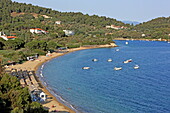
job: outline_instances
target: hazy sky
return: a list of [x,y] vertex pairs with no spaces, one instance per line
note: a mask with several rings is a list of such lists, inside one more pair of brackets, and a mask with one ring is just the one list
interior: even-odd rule
[[63,12],[82,12],[83,14],[87,14],[91,15],[95,14],[100,16],[104,16],[114,18],[118,20],[126,20],[142,22],[147,21],[153,19],[157,17],[169,17],[170,15],[170,0],[11,0],[13,1],[27,3],[31,3],[31,4],[45,7],[54,9],[55,10]]

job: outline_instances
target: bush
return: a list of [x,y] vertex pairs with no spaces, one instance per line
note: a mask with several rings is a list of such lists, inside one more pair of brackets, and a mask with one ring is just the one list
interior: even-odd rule
[[20,47],[24,47],[25,42],[21,39],[16,39],[14,40],[9,40],[4,42],[5,46],[4,47],[5,49],[9,49],[16,50],[22,48]]
[[26,44],[25,45],[26,48],[32,50],[36,49],[40,49],[46,51],[47,49],[47,45],[46,41],[40,40],[42,41],[35,40],[33,41],[32,41]]
[[76,48],[80,47],[80,44],[71,44],[66,46],[69,48]]
[[41,55],[45,55],[47,53],[45,51],[38,49],[33,50],[34,53]]
[[13,76],[3,73],[3,68],[0,62],[0,111],[4,113],[37,113],[48,113],[48,111],[44,109],[42,105],[40,103],[34,102],[31,101],[31,97],[30,95],[27,87],[23,88],[20,86],[20,82],[19,82],[17,77]]
[[47,43],[47,48],[50,49],[55,49],[59,46],[58,45],[56,42],[52,41],[51,41]]

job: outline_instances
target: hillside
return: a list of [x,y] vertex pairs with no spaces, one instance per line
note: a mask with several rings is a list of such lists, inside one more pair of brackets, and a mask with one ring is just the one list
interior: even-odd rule
[[[18,17],[21,17],[27,20],[25,20],[26,22],[29,17],[29,19],[33,19],[37,18],[37,14],[39,16],[39,20],[43,21],[44,17],[41,15],[46,15],[53,18],[51,18],[50,22],[53,22],[58,20],[62,21],[63,24],[72,25],[70,24],[76,23],[86,25],[89,27],[94,27],[101,28],[107,26],[105,25],[109,25],[113,24],[119,26],[128,26],[121,22],[114,19],[104,17],[100,17],[96,15],[91,16],[87,15],[83,15],[82,13],[77,13],[69,12],[63,13],[47,8],[40,7],[31,5],[32,4],[26,4],[14,2],[11,2],[11,0],[2,0],[2,2],[0,4],[1,14],[0,21],[3,23],[1,24],[8,23],[15,23],[25,21],[20,18]],[[29,27],[37,27],[37,25],[33,25]],[[23,25],[22,27],[24,28],[28,28],[27,27]],[[15,14],[13,13],[17,14],[14,16],[10,14]],[[16,15],[20,13],[21,14],[22,12],[22,15]],[[28,23],[32,24],[30,21],[26,23]],[[1,28],[1,30],[4,30],[4,28]],[[18,30],[14,28],[13,30]],[[37,23],[38,25],[41,23]],[[36,13],[36,18],[35,16]],[[48,25],[47,27],[49,27]],[[18,29],[20,30],[22,29]],[[47,31],[47,28],[46,29]]]
[[[112,25],[125,28],[125,27],[130,28],[131,26],[122,22],[110,18],[104,17],[100,17],[96,15],[91,16],[87,15],[83,15],[82,13],[64,12],[65,13],[60,12],[50,9],[23,3],[13,2],[10,0],[1,0],[0,5],[0,35],[5,35],[6,37],[10,36],[14,36],[15,40],[10,40],[6,41],[1,38],[0,41],[0,50],[1,56],[4,60],[4,64],[8,61],[12,61],[21,62],[25,60],[27,56],[33,55],[37,53],[40,54],[45,54],[49,50],[53,50],[59,47],[63,47],[67,46],[69,48],[77,47],[85,45],[92,45],[107,44],[113,41],[113,37],[122,37],[121,34],[122,30],[126,30],[122,28],[119,36],[119,30],[111,29],[107,29],[106,26]],[[31,28],[35,28],[40,30],[39,33],[36,31],[38,33],[33,32],[29,32]],[[105,35],[110,33],[111,34],[117,34],[115,35]],[[72,35],[68,35],[69,32]],[[59,24],[55,22],[60,22]]]
[[158,17],[160,18],[153,19],[147,22],[142,23],[136,26],[136,27],[140,29],[145,29],[143,28],[147,29],[145,28],[149,29],[160,28],[166,28],[170,27],[170,17]]
[[[13,36],[14,40],[10,40],[6,41],[0,38],[0,56],[4,61],[5,64],[8,61],[12,61],[21,62],[25,61],[27,56],[34,55],[37,53],[41,55],[45,55],[48,50],[55,50],[60,47],[65,47],[72,48],[79,47],[85,45],[95,45],[106,44],[111,43],[113,39],[118,38],[158,38],[156,39],[162,38],[167,39],[170,32],[169,27],[169,18],[158,18],[145,23],[140,24],[135,26],[131,26],[130,24],[125,24],[122,22],[115,19],[109,18],[102,16],[101,17],[96,15],[89,16],[88,14],[85,15],[81,13],[67,12],[61,12],[53,10],[49,8],[46,8],[23,3],[13,2],[10,0],[1,0],[0,5],[0,35],[6,35],[6,37]],[[146,36],[142,37],[142,34]],[[32,30],[30,33],[30,28]]]
[[150,38],[154,38],[158,39],[159,38],[168,39],[168,35],[170,34],[170,17],[160,17],[158,18],[150,20],[152,21],[145,22],[135,26],[135,29],[139,31],[140,32],[144,32],[142,33],[147,34],[147,37]]

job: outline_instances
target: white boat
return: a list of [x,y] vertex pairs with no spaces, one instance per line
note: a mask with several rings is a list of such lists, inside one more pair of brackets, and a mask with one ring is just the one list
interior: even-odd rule
[[43,77],[43,75],[44,74],[40,73],[40,76]]
[[135,65],[134,68],[135,69],[139,69],[139,65]]
[[129,60],[126,60],[122,63],[127,63],[132,62],[132,59],[127,59]]
[[109,59],[106,61],[111,62],[112,62],[112,59]]
[[128,43],[129,42],[125,42],[126,46]]
[[122,70],[122,67],[114,67],[114,70]]
[[95,62],[99,60],[97,59],[93,59],[94,60],[91,60]]
[[119,49],[116,49],[116,51],[119,51]]
[[129,63],[127,60],[122,63]]
[[86,70],[91,68],[89,67],[83,67],[82,69]]

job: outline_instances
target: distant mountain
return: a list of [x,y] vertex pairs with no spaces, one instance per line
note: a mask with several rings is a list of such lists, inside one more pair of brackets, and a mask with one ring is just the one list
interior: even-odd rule
[[130,24],[131,26],[131,24],[135,25],[140,24],[140,22],[134,21],[121,21],[126,24]]

